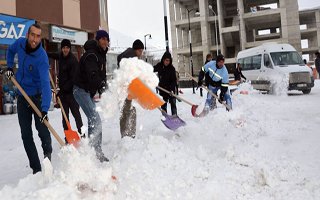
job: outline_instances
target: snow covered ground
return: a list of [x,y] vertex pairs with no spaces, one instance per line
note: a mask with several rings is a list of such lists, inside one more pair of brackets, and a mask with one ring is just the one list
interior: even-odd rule
[[[95,159],[92,150],[84,143],[77,151],[72,147],[61,149],[53,137],[54,152],[51,165],[46,159],[43,163],[43,172],[33,175],[23,148],[17,116],[13,115],[0,116],[0,158],[0,199],[61,199],[147,199],[205,199],[233,200],[237,199],[282,200],[315,200],[320,199],[320,83],[318,79],[310,95],[303,95],[299,92],[290,92],[290,95],[265,95],[249,89],[249,95],[240,95],[241,88],[232,95],[233,110],[227,113],[221,105],[204,118],[193,118],[190,111],[191,107],[183,102],[178,103],[178,114],[188,124],[174,132],[169,130],[160,122],[161,114],[158,110],[150,111],[142,110],[137,104],[137,137],[120,139],[118,116],[116,111],[113,117],[103,120],[103,149],[110,162],[101,164]],[[60,109],[49,112],[49,119],[56,131],[63,137]],[[193,93],[191,89],[183,89],[183,97],[197,104],[203,103],[205,98]],[[35,138],[40,156],[43,157],[40,143],[35,131]],[[242,89],[248,89],[248,85],[244,84]],[[74,120],[71,125],[75,129]]]

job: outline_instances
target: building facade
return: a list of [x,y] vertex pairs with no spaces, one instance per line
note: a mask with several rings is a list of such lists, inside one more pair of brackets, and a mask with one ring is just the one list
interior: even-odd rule
[[[218,53],[222,53],[226,58],[226,62],[229,72],[233,70],[236,62],[236,57],[238,52],[245,49],[257,46],[263,43],[268,42],[288,43],[292,45],[302,54],[310,54],[309,58],[313,60],[314,52],[320,48],[320,8],[299,11],[297,0],[169,0],[170,19],[171,25],[172,46],[174,59],[174,66],[177,66],[182,78],[185,71],[191,74],[190,53],[190,41],[191,39],[192,50],[193,70],[195,75],[197,75],[205,60],[206,55],[210,53],[215,57]],[[301,43],[304,39],[307,44],[305,48]]]
[[[30,25],[34,23],[40,24],[42,29],[42,43],[45,49],[49,52],[58,52],[60,49],[60,44],[63,39],[69,39],[72,45],[71,52],[79,59],[83,52],[83,46],[86,41],[93,38],[96,31],[100,29],[108,30],[108,23],[107,0],[0,0],[0,63],[4,68],[6,65],[6,52],[9,45],[13,43],[17,38],[25,36]],[[2,91],[3,86],[9,86],[9,91],[11,87],[11,83],[4,79],[0,80],[0,114],[2,111],[2,105],[1,101],[5,91]],[[53,77],[58,74],[56,61],[50,59],[51,71]],[[17,63],[15,67],[19,67]]]

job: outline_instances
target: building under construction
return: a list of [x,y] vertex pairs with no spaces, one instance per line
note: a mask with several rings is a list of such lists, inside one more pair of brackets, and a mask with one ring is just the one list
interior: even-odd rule
[[[183,78],[184,72],[191,73],[190,55],[192,55],[194,74],[197,75],[204,62],[206,56],[209,52],[214,56],[221,52],[226,58],[226,64],[230,72],[235,64],[237,53],[242,50],[257,46],[263,43],[269,42],[288,43],[292,45],[303,55],[309,55],[309,59],[313,61],[315,51],[320,50],[320,8],[311,9],[299,11],[297,0],[169,0],[172,43],[172,50],[174,58],[173,63]],[[189,47],[192,46],[192,54]]]

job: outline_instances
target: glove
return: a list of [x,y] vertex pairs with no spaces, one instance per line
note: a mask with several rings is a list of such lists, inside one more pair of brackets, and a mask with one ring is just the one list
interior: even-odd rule
[[107,85],[105,81],[102,81],[98,90],[98,93],[101,95],[104,91],[105,93],[106,88],[107,90]]
[[14,76],[14,73],[12,68],[7,68],[7,71],[5,73],[6,78],[9,80]]
[[44,120],[48,120],[46,121],[50,120],[48,118],[47,112],[43,111],[41,113],[42,115],[40,119],[40,122],[43,123],[44,123]]
[[224,93],[222,92],[221,92],[218,100],[221,104],[224,100]]

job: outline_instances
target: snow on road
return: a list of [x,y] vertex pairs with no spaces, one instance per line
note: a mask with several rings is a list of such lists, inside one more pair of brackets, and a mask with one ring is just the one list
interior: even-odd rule
[[[227,112],[221,105],[204,118],[192,118],[190,106],[182,102],[177,104],[179,116],[187,122],[187,126],[181,128],[174,133],[161,124],[161,114],[158,110],[150,111],[142,110],[137,104],[137,137],[120,139],[118,112],[113,117],[105,119],[103,123],[103,149],[110,162],[101,164],[94,157],[94,152],[85,144],[77,151],[71,147],[60,149],[58,143],[53,139],[54,151],[51,165],[46,159],[43,164],[43,173],[31,174],[20,136],[20,131],[16,114],[0,116],[1,133],[0,148],[0,199],[129,199],[218,199],[225,200],[244,199],[272,199],[283,200],[320,199],[320,110],[319,106],[320,96],[320,81],[317,81],[310,95],[303,95],[299,92],[292,92],[288,95],[264,95],[252,90],[245,83],[241,88],[249,90],[249,95],[242,95],[238,89],[232,96],[234,110]],[[55,110],[49,113],[49,120],[58,133],[63,134],[60,110]],[[192,89],[185,89],[181,96],[197,104],[204,103],[204,97],[192,93]],[[43,157],[36,130],[34,134],[40,157]]]

